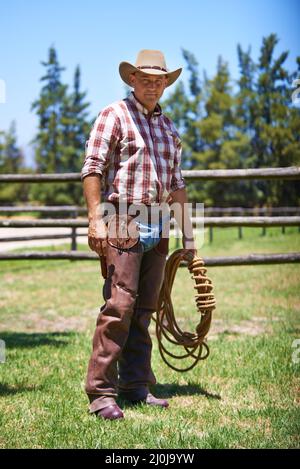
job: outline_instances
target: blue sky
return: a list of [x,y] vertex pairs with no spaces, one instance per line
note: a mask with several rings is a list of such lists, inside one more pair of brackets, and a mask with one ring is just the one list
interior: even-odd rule
[[[6,83],[6,103],[0,103],[0,130],[8,130],[11,121],[15,119],[17,126],[18,143],[25,151],[27,162],[31,161],[32,155],[28,145],[37,128],[37,117],[30,110],[31,103],[38,97],[41,86],[40,79],[44,71],[41,62],[47,60],[49,47],[54,44],[60,64],[67,69],[62,75],[63,82],[72,85],[75,67],[79,63],[82,73],[82,89],[87,91],[91,116],[96,115],[102,107],[124,96],[124,86],[118,74],[118,65],[123,60],[134,62],[138,51],[145,48],[162,50],[166,56],[168,68],[172,69],[184,65],[180,48],[188,49],[196,56],[201,71],[205,69],[210,77],[214,74],[219,54],[228,62],[233,79],[238,78],[237,43],[245,50],[251,45],[253,59],[257,59],[263,38],[271,33],[276,33],[280,40],[276,50],[277,55],[286,50],[290,51],[286,66],[290,71],[295,70],[295,59],[300,53],[300,30],[299,26],[300,0],[145,0],[115,0],[111,2],[99,0],[54,0],[50,1],[32,0],[3,0],[0,9],[0,78]],[[183,71],[182,77],[185,82],[189,75]]]

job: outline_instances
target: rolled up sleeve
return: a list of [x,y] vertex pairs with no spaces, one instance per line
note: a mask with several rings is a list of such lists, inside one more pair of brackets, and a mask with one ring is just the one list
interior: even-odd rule
[[102,175],[107,168],[111,159],[114,155],[115,150],[120,138],[120,121],[114,110],[109,107],[100,112],[96,120],[90,133],[89,138],[86,142],[85,147],[85,157],[83,166],[81,172],[81,180],[83,180],[87,175],[96,173],[97,174]]

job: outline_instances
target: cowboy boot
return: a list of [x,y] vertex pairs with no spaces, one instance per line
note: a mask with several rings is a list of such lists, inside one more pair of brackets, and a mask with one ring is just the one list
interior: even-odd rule
[[114,398],[106,396],[93,396],[95,397],[90,399],[91,404],[90,405],[90,413],[96,413],[97,417],[109,420],[121,419],[124,418],[124,414],[117,404]]

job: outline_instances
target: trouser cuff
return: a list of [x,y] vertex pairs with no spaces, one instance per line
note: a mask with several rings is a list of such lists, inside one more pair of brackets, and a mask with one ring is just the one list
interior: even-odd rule
[[90,402],[90,408],[89,406],[90,413],[94,413],[110,405],[115,405],[116,403],[115,398],[110,396],[96,395],[88,395]]
[[122,388],[120,386],[119,392],[119,396],[124,399],[132,401],[145,399],[149,392],[149,390],[148,386],[145,386],[134,389],[130,389]]

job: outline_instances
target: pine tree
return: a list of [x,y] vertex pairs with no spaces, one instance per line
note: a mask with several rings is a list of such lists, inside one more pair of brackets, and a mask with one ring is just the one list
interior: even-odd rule
[[[164,112],[173,120],[181,136],[182,142],[182,160],[181,165],[183,169],[197,169],[197,160],[194,155],[202,150],[202,143],[200,134],[196,124],[202,117],[202,113],[204,108],[204,104],[202,92],[202,84],[199,76],[198,63],[194,55],[186,49],[182,49],[183,56],[190,74],[189,85],[187,89],[181,80],[177,84],[174,91],[163,103]],[[190,201],[198,201],[201,196],[199,192],[201,185],[199,182],[194,182],[190,181],[187,188]]]
[[[75,70],[73,88],[73,92],[69,95],[65,97],[62,117],[63,133],[63,145],[64,149],[63,168],[64,172],[80,172],[81,170],[84,158],[85,143],[92,125],[92,121],[88,119],[87,109],[91,103],[85,102],[87,93],[81,91],[80,86],[81,73],[78,65]],[[78,204],[83,203],[83,198],[82,187],[78,184],[70,183],[67,187],[67,193],[72,202]]]
[[[236,126],[242,134],[248,137],[249,144],[243,153],[240,153],[240,168],[246,169],[249,168],[255,168],[257,163],[257,157],[254,149],[251,143],[255,132],[255,120],[257,112],[257,94],[255,88],[256,71],[257,67],[251,57],[251,46],[245,53],[238,43],[237,50],[240,72],[240,76],[237,81],[238,89],[236,96]],[[260,197],[262,193],[257,186],[256,181],[241,180],[239,183],[239,192],[243,194],[244,206],[252,206],[260,205]]]
[[[36,110],[39,117],[39,131],[34,141],[37,172],[51,173],[80,172],[83,162],[84,156],[85,142],[92,124],[87,118],[88,114],[86,110],[90,104],[85,102],[87,92],[80,91],[80,69],[78,65],[75,71],[73,89],[69,95],[68,90],[68,85],[63,84],[61,80],[61,72],[66,69],[59,65],[55,49],[50,47],[48,62],[41,62],[46,69],[46,73],[40,80],[45,83],[41,91],[40,98],[32,104],[32,110]],[[32,198],[46,204],[79,204],[83,202],[82,188],[80,184],[72,182],[73,183],[62,183],[40,184],[35,185],[31,193]]]
[[[289,74],[283,65],[288,55],[288,51],[283,52],[278,58],[274,58],[275,48],[278,43],[278,38],[274,33],[263,39],[258,63],[254,64],[250,56],[250,51],[244,53],[239,46],[238,53],[241,71],[241,77],[239,82],[238,105],[239,122],[241,127],[250,136],[251,154],[246,163],[251,167],[278,167],[295,165],[299,164],[300,159],[299,140],[299,109],[292,109],[291,102],[291,85],[293,74]],[[263,181],[255,181],[252,186],[256,188],[255,200],[260,204],[276,205],[280,204],[285,205],[297,203],[296,183],[283,181]]]
[[[203,149],[197,156],[199,163],[203,169],[232,169],[241,167],[241,159],[246,158],[249,151],[249,138],[239,130],[237,126],[236,105],[236,99],[233,92],[233,83],[231,79],[227,63],[219,56],[217,67],[217,72],[215,76],[212,80],[207,80],[205,87],[206,101],[205,105],[206,113],[206,117],[197,123],[203,143]],[[206,203],[219,206],[240,204],[244,202],[240,184],[236,182],[217,182],[209,181],[203,184],[206,194]]]
[[[227,64],[219,57],[216,76],[209,80],[204,71],[204,80],[199,80],[198,64],[194,55],[183,49],[183,53],[190,76],[188,92],[182,82],[178,83],[174,91],[163,104],[165,110],[174,121],[181,133],[183,144],[183,152],[182,165],[184,169],[251,168],[299,165],[300,159],[300,106],[293,105],[291,99],[293,79],[300,77],[300,57],[297,58],[297,70],[290,75],[283,67],[289,52],[283,52],[278,58],[274,58],[274,50],[278,40],[274,33],[264,38],[258,63],[252,61],[250,48],[245,53],[239,44],[237,50],[240,69],[240,76],[237,82],[237,90],[234,91]],[[207,205],[234,204],[249,206],[267,204],[296,205],[300,200],[298,181],[261,181],[217,182],[212,181],[189,183],[188,188],[190,199],[203,202]]]
[[[38,173],[60,173],[64,172],[64,160],[65,156],[63,142],[63,117],[64,103],[66,98],[67,86],[61,83],[61,72],[66,69],[60,67],[54,47],[51,47],[49,51],[48,62],[41,62],[46,69],[46,73],[40,80],[45,83],[41,90],[39,99],[33,102],[31,109],[36,111],[39,118],[39,130],[33,142],[35,150],[35,161]],[[51,183],[53,184],[36,184],[32,186],[31,197],[45,204],[61,203],[65,203],[65,189],[64,184]]]

